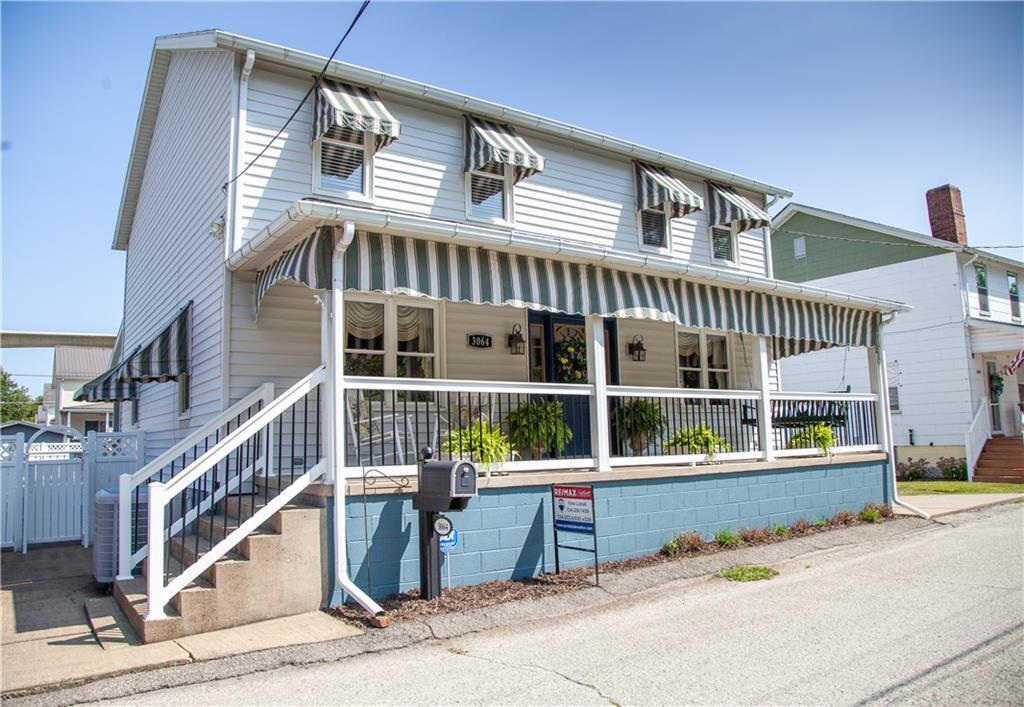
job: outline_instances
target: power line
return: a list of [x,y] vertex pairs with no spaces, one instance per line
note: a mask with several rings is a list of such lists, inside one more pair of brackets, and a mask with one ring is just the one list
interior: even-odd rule
[[[825,239],[850,242],[867,245],[932,248],[939,247],[931,244],[903,242],[892,242],[872,241],[849,237],[829,235],[805,232],[783,228],[773,229],[773,232],[783,232],[795,235]],[[1017,249],[1024,248],[1024,244],[1020,245],[1004,245],[982,246],[971,246],[980,249]]]
[[233,177],[223,184],[222,191],[226,191],[228,187],[246,173],[266,152],[272,146],[298,114],[314,91],[319,85],[335,56],[356,25],[363,13],[370,4],[370,0],[364,1],[345,32],[331,53],[317,77],[298,104],[291,115],[274,136],[246,166]]

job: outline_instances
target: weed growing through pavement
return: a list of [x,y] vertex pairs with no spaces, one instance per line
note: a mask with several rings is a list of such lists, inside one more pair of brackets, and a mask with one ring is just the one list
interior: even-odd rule
[[741,565],[723,569],[716,576],[732,581],[743,582],[756,581],[770,579],[778,575],[778,571],[766,566],[747,566]]

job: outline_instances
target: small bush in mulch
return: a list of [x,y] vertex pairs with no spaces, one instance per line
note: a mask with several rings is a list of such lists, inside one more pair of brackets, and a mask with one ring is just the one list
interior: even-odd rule
[[929,467],[928,462],[924,459],[917,459],[909,458],[904,462],[897,463],[896,470],[897,481],[910,481],[924,479],[929,475]]
[[[516,580],[501,580],[443,590],[441,597],[430,601],[422,600],[417,589],[387,597],[379,603],[393,621],[422,620],[436,615],[461,612],[500,604],[521,599],[531,599],[560,594],[593,586],[593,567],[586,566],[563,571],[559,574],[550,573]],[[700,533],[692,531],[678,533],[664,545],[659,553],[600,564],[601,575],[619,573],[694,556],[722,552],[738,547],[778,542],[794,535],[808,535],[854,525],[879,522],[894,518],[890,506],[867,504],[858,515],[842,510],[830,519],[823,519],[812,523],[803,519],[797,520],[791,528],[778,524],[768,528],[740,530],[738,534],[727,530],[717,531],[714,542],[706,542]],[[365,612],[355,605],[348,604],[328,611],[333,616],[356,624],[370,625]]]
[[764,566],[749,566],[741,565],[724,569],[717,573],[718,577],[738,582],[745,582],[771,579],[780,573],[772,568]]

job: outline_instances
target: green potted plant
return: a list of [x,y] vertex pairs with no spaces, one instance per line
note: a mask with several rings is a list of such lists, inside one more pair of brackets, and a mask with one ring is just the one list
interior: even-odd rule
[[475,461],[488,471],[498,468],[516,455],[507,437],[498,425],[493,425],[483,418],[479,418],[469,425],[450,430],[442,444],[442,451]]
[[573,437],[573,432],[565,422],[563,404],[558,401],[537,401],[521,404],[506,415],[505,420],[509,430],[508,437],[514,447],[520,450],[529,449],[533,459],[542,459],[545,453],[562,454]]
[[787,444],[787,449],[806,449],[817,447],[823,456],[828,456],[835,445],[835,436],[830,424],[819,422],[802,429],[794,435]]
[[692,427],[686,427],[679,430],[663,443],[665,451],[681,448],[688,453],[703,453],[707,461],[712,461],[718,452],[730,452],[731,448],[728,442],[711,428],[703,424]]
[[618,401],[612,413],[615,430],[620,439],[627,440],[634,456],[641,456],[648,446],[649,438],[661,432],[665,424],[665,418],[659,406],[650,400],[639,398],[632,398]]

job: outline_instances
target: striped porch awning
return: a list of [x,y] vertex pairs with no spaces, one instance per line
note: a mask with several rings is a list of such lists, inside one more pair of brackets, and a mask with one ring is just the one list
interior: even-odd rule
[[635,165],[637,193],[637,210],[664,208],[671,218],[680,218],[687,214],[704,208],[704,200],[681,181],[673,176],[664,168],[636,161]]
[[80,387],[75,393],[73,397],[75,401],[98,402],[117,402],[129,400],[135,398],[138,393],[138,384],[128,379],[126,373],[127,360],[121,363]]
[[[409,295],[456,302],[511,306],[573,314],[658,320],[695,328],[737,332],[770,338],[776,358],[834,346],[874,346],[881,315],[870,310],[823,302],[816,302],[676,278],[456,244],[391,235],[359,232],[344,254],[342,279],[345,290]],[[318,290],[331,287],[331,258],[335,227],[322,227],[258,274],[256,305],[273,283],[289,278]]]
[[771,219],[767,213],[730,187],[708,182],[708,214],[710,226],[726,226],[731,227],[738,233],[752,229],[765,227],[769,226]]
[[314,110],[314,124],[313,137],[314,141],[337,130],[348,130],[366,133],[370,133],[375,136],[376,149],[381,149],[399,138],[401,125],[389,111],[374,91],[323,78],[316,92],[316,102]]
[[149,343],[138,348],[125,362],[127,378],[135,382],[142,383],[175,380],[181,375],[189,372],[189,333],[192,302],[188,302],[179,312]]
[[467,115],[465,119],[465,172],[479,171],[489,165],[513,165],[514,182],[518,182],[544,170],[544,157],[535,150],[510,126],[496,123]]

